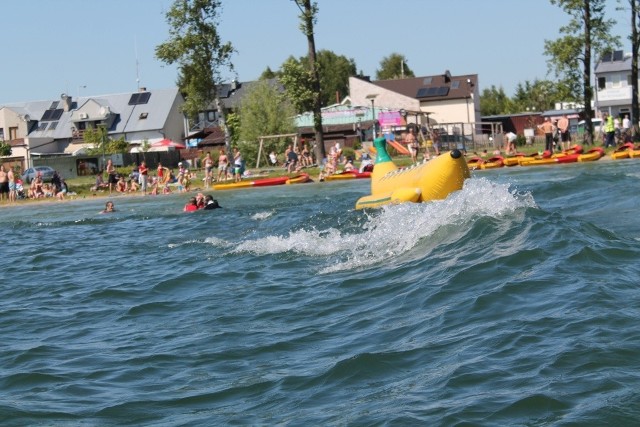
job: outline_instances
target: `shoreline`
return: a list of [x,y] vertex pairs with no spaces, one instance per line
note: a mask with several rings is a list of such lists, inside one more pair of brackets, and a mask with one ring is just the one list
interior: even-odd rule
[[[118,200],[134,198],[164,196],[187,195],[210,192],[216,192],[213,188],[196,188],[186,192],[174,192],[167,194],[162,194],[155,195],[147,194],[145,195],[139,192],[133,193],[122,193],[114,192],[109,195],[108,191],[92,193],[88,195],[68,196],[63,200],[59,200],[55,197],[51,197],[39,199],[33,199],[19,200],[13,203],[4,202],[0,203],[0,211],[4,209],[21,208],[35,205],[40,206],[44,204],[52,203],[89,202],[87,201],[113,199],[114,202]],[[615,161],[608,155],[604,156],[595,162],[602,162],[607,163]],[[546,166],[556,167],[560,165],[548,165]]]
[[138,198],[165,196],[188,195],[202,193],[216,190],[210,189],[206,189],[196,188],[196,189],[184,192],[172,192],[168,194],[159,194],[157,195],[137,193],[119,193],[115,192],[110,194],[108,191],[103,193],[91,193],[90,195],[68,196],[61,200],[54,197],[35,199],[19,200],[13,203],[0,203],[0,209],[22,208],[32,206],[39,206],[47,204],[57,204],[77,202],[86,202],[96,200],[101,200],[105,201],[110,199],[115,202],[118,200]]

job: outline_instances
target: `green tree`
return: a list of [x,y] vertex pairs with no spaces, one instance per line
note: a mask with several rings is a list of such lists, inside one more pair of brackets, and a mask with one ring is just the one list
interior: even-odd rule
[[[317,59],[318,63],[322,96],[322,105],[325,106],[334,104],[340,102],[337,98],[341,98],[346,95],[349,91],[348,83],[349,77],[356,75],[356,65],[354,60],[341,55],[338,55],[332,51],[328,50],[320,50],[317,54]],[[306,57],[301,59],[303,63],[307,61]]]
[[130,147],[129,143],[125,140],[124,136],[123,136],[116,140],[110,139],[107,145],[107,152],[112,153],[127,153]]
[[398,53],[392,53],[392,54],[382,59],[380,63],[380,68],[376,70],[376,80],[400,79],[404,78],[415,77],[413,72],[407,64],[407,60],[405,56]]
[[[563,36],[555,40],[545,40],[545,54],[551,58],[547,61],[550,69],[555,71],[555,75],[563,80],[566,87],[573,88],[576,98],[581,93],[585,111],[585,144],[593,144],[593,127],[591,119],[593,115],[591,104],[593,97],[593,90],[591,82],[592,53],[598,54],[611,49],[613,45],[618,44],[618,38],[611,36],[610,30],[616,22],[605,17],[606,0],[550,0],[551,4],[559,6],[570,18],[569,23],[558,30]],[[580,92],[577,85],[581,85]]]
[[[321,101],[322,107],[338,103],[340,98],[349,92],[348,81],[349,77],[356,75],[356,65],[354,60],[327,50],[321,50],[316,53],[321,87]],[[309,111],[313,108],[313,92],[310,88],[311,78],[309,71],[308,57],[295,58],[290,56],[282,65],[281,70],[278,74],[297,109],[298,113]]]
[[226,150],[230,154],[231,137],[225,122],[225,112],[218,97],[217,87],[221,81],[221,71],[226,70],[234,71],[231,56],[234,50],[230,42],[223,43],[217,29],[221,4],[221,0],[175,0],[166,15],[169,28],[169,40],[155,47],[156,58],[167,64],[178,64],[179,73],[178,82],[181,92],[185,94],[185,103],[182,109],[191,119],[213,103],[218,113],[219,119],[218,123],[225,133]]
[[9,143],[2,141],[0,141],[0,156],[10,156],[12,153],[12,148]]
[[[278,90],[277,83],[273,81],[261,81],[252,86],[244,98],[238,110],[239,122],[239,144],[244,157],[248,163],[255,163],[258,155],[259,141],[261,136],[290,134],[296,132],[293,118],[296,112],[287,97]],[[290,138],[264,140],[263,152],[267,153],[272,150],[278,153],[283,152]]]
[[267,66],[267,67],[262,73],[259,78],[261,80],[267,80],[271,79],[276,78],[278,77],[278,73],[273,71],[270,67]]
[[502,86],[498,90],[493,84],[490,89],[485,88],[480,97],[480,109],[483,116],[506,114],[512,112],[511,100],[506,95]]
[[227,126],[229,130],[232,143],[237,143],[240,132],[240,115],[236,112],[228,112],[226,119]]
[[282,65],[280,75],[280,79],[285,89],[287,95],[293,104],[297,113],[301,113],[313,110],[314,106],[314,95],[311,86],[311,76],[309,71],[301,62],[290,56]]
[[98,155],[102,153],[110,154],[123,153],[128,152],[130,145],[123,136],[116,140],[109,137],[108,133],[104,126],[99,126],[96,128],[89,128],[84,131],[83,136],[85,143],[93,144],[93,147],[86,151],[91,155]]
[[516,87],[515,93],[511,100],[511,112],[515,113],[527,111],[546,111],[554,108],[556,102],[572,100],[566,96],[568,96],[562,84],[555,83],[548,80],[536,80],[532,83],[528,80],[523,83],[519,83]]
[[322,126],[322,119],[321,110],[322,106],[321,95],[321,87],[316,54],[314,34],[314,26],[317,21],[318,8],[317,3],[310,0],[293,0],[300,10],[300,29],[307,38],[308,46],[308,60],[311,88],[313,95],[314,128],[315,132],[315,154],[317,159],[322,159],[326,156]]

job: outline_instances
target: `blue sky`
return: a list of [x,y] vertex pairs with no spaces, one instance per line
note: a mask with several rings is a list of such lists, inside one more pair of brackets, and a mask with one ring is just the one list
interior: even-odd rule
[[[358,70],[373,78],[382,58],[396,52],[405,55],[409,66],[417,76],[439,74],[448,69],[453,74],[479,74],[480,91],[491,86],[502,87],[510,97],[517,84],[529,80],[548,78],[546,58],[543,54],[544,40],[558,38],[557,29],[569,20],[561,9],[544,0],[319,0],[319,15],[316,30],[316,48],[329,50],[355,60]],[[176,68],[160,63],[154,56],[154,48],[168,38],[165,14],[172,0],[23,0],[3,2],[2,9],[4,36],[2,77],[0,81],[0,104],[58,98],[61,93],[84,96],[135,91],[139,85],[151,89],[175,86]],[[268,65],[275,71],[289,55],[304,56],[307,50],[306,39],[299,29],[298,10],[291,0],[224,0],[219,30],[223,39],[232,42],[237,51],[233,59],[239,81],[255,80]],[[613,33],[621,35],[624,51],[629,51],[627,12],[616,11],[617,1],[609,0],[610,16],[618,21]]]

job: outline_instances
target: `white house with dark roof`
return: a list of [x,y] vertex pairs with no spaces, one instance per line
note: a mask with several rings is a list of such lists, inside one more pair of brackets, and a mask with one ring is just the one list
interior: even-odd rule
[[621,50],[605,53],[596,65],[594,75],[595,73],[596,83],[594,101],[594,107],[597,111],[598,116],[602,112],[607,112],[612,115],[616,116],[628,114],[631,119],[632,86],[631,77],[632,54],[625,54]]
[[150,143],[164,139],[182,141],[186,134],[184,117],[180,109],[185,101],[177,88],[146,91],[146,88],[138,92],[81,97],[76,100],[62,93],[60,100],[50,101],[36,101],[0,106],[0,128],[5,141],[24,140],[23,144],[12,144],[14,150],[12,157],[22,156],[29,162],[30,156],[39,154],[69,153],[83,144],[83,134],[86,129],[106,126],[109,137],[113,139],[123,138],[132,145],[142,144],[146,140]]

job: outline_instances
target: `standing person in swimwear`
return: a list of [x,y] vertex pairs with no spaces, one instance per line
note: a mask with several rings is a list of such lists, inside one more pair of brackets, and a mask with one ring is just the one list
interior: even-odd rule
[[0,165],[0,202],[4,201],[5,197],[9,198],[9,187],[8,176],[6,171],[4,165]]
[[547,151],[551,154],[553,154],[553,134],[556,129],[554,125],[551,122],[549,117],[546,117],[544,123],[538,126],[539,129],[541,129],[545,136],[545,151]]
[[409,133],[405,135],[405,139],[404,141],[411,155],[412,161],[415,165],[417,162],[417,157],[419,149],[419,144],[415,135],[413,128],[409,128]]
[[10,166],[7,172],[7,176],[9,188],[9,202],[14,202],[18,199],[17,198],[16,184],[15,177],[12,166],[11,168]]
[[204,160],[205,174],[205,185],[208,189],[213,179],[212,173],[214,162],[211,156],[211,152],[207,152],[206,156]]
[[228,157],[224,151],[225,150],[220,150],[220,154],[218,160],[218,174],[217,181],[221,181],[222,179],[227,180],[227,171],[229,163],[228,158]]
[[558,120],[558,128],[560,132],[560,137],[562,144],[562,150],[569,150],[571,142],[571,138],[569,128],[569,121],[566,114],[562,114],[564,115]]
[[109,190],[110,194],[111,194],[117,183],[116,172],[116,170],[111,159],[110,158],[107,162],[106,169],[105,169],[108,176],[108,180]]
[[234,156],[234,172],[235,182],[240,182],[242,177],[242,163],[243,161],[242,156],[238,148],[234,148],[233,150]]

